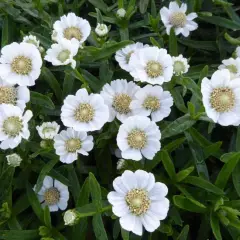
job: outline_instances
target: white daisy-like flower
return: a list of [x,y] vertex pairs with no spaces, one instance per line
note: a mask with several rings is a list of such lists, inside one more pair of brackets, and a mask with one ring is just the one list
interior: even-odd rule
[[186,15],[187,8],[187,4],[183,3],[182,3],[180,7],[179,6],[177,2],[170,2],[169,7],[169,9],[165,7],[161,8],[160,13],[161,19],[166,28],[166,31],[169,36],[170,32],[170,28],[174,28],[175,32],[176,35],[181,34],[185,37],[188,37],[190,32],[195,30],[199,27],[197,23],[192,20],[196,18],[197,18],[197,14],[195,12],[189,13],[191,14]]
[[124,18],[126,14],[126,10],[123,8],[121,8],[117,10],[116,15],[120,18]]
[[0,76],[6,81],[11,84],[17,84],[21,86],[33,86],[40,75],[42,64],[42,59],[39,50],[33,44],[25,43],[23,42],[19,44],[15,42],[2,48],[1,52],[0,65]]
[[36,128],[40,137],[43,139],[52,139],[57,135],[60,128],[60,125],[55,122],[43,122],[40,126],[36,126]]
[[159,128],[155,122],[151,121],[148,117],[138,116],[132,116],[127,119],[120,127],[117,136],[117,144],[119,148],[122,152],[122,158],[134,160],[139,161],[144,157],[147,159],[152,160],[156,153],[160,150],[161,146],[160,142],[161,134]]
[[109,202],[113,205],[112,210],[114,214],[120,218],[120,224],[122,228],[128,231],[131,231],[137,235],[142,235],[144,226],[146,231],[150,232],[154,232],[160,225],[160,221],[166,219],[169,209],[170,202],[166,197],[168,190],[167,186],[163,183],[159,182],[155,182],[155,178],[153,174],[142,170],[138,170],[134,172],[127,170],[120,176],[116,178],[113,182],[114,191],[110,192],[107,197]]
[[107,25],[98,23],[96,28],[95,29],[95,33],[100,37],[106,36],[107,35],[109,31]]
[[79,40],[78,41],[81,46],[86,40],[90,34],[91,30],[91,29],[90,25],[88,21],[82,18],[77,16],[73,13],[68,13],[68,14],[61,17],[60,20],[56,21],[53,26],[54,30],[56,31],[57,35],[56,39],[58,41],[63,38],[64,38],[71,41],[73,39]]
[[125,47],[117,51],[115,57],[116,61],[119,63],[120,67],[126,71],[130,71],[130,69],[129,62],[132,55],[135,51],[139,51],[138,50],[149,46],[150,45],[145,45],[142,43],[138,42],[133,44],[128,45]]
[[25,109],[26,105],[26,103],[30,101],[30,92],[28,88],[24,86],[16,86],[12,84],[10,84],[0,78],[0,104],[4,104],[3,103],[7,104],[11,104],[17,106],[23,110]]
[[62,131],[54,137],[54,147],[56,151],[56,154],[60,156],[60,160],[61,162],[69,164],[78,159],[78,154],[81,154],[86,156],[90,155],[87,153],[92,150],[94,145],[92,136],[88,136],[86,132],[83,132],[75,131],[71,128],[66,128],[68,129]]
[[30,133],[28,129],[28,123],[32,116],[32,112],[28,109],[23,115],[23,109],[22,111],[19,107],[8,104],[1,104],[0,107],[0,142],[1,140],[0,148],[4,150],[9,148],[12,149],[18,146],[23,138],[28,139],[30,135]]
[[238,78],[240,75],[240,58],[235,58],[237,59],[231,58],[227,59],[226,59],[222,61],[222,65],[219,66],[218,69],[228,69],[230,71],[231,79]]
[[156,86],[148,85],[136,92],[135,97],[136,99],[131,102],[130,105],[130,110],[131,108],[134,115],[143,116],[151,116],[152,121],[156,122],[160,121],[169,115],[171,111],[171,107],[173,104],[173,99],[169,91],[163,91],[162,87],[160,86]]
[[101,95],[97,94],[91,94],[89,95],[86,89],[81,89],[77,91],[76,95],[69,95],[65,98],[64,103],[61,109],[61,119],[63,123],[66,127],[71,127],[77,131],[91,131],[100,130],[103,126],[109,119],[109,113],[108,106],[104,102],[104,100]]
[[[49,176],[46,176],[43,181],[43,183],[42,187],[38,193],[37,191],[37,196],[43,208],[47,206],[49,207],[50,212],[54,212],[59,210],[64,210],[67,208],[67,204],[69,199],[69,194],[68,187],[57,180]],[[34,186],[34,191],[36,192],[35,190],[36,186]]]
[[23,39],[23,42],[35,45],[38,49],[40,45],[40,41],[35,37],[37,36],[30,35],[29,36],[25,36]]
[[18,154],[14,153],[10,155],[8,155],[6,156],[8,165],[13,167],[17,167],[20,166],[20,165],[22,161],[22,159]]
[[146,82],[153,84],[163,84],[163,82],[169,82],[171,79],[173,75],[173,68],[172,59],[165,49],[160,49],[156,47],[148,47],[140,49],[133,54],[132,55],[129,62],[130,69],[130,73],[137,81]]
[[133,82],[127,82],[127,80],[122,79],[118,79],[113,81],[109,84],[105,84],[100,94],[104,99],[105,104],[107,104],[109,108],[109,117],[108,121],[111,122],[113,121],[115,117],[122,122],[124,122],[128,117],[133,115],[133,113],[130,108],[130,104],[135,97],[135,93],[141,88]]
[[190,65],[189,67],[188,60],[185,58],[180,54],[180,55],[176,57],[172,57],[173,65],[173,73],[177,76],[188,72]]
[[240,94],[239,96],[240,88],[240,78],[231,79],[229,70],[223,69],[224,70],[219,70],[215,72],[212,76],[211,80],[204,78],[201,85],[201,90],[203,97],[203,103],[207,116],[212,119],[216,123],[218,123],[223,126],[234,125],[240,120]]
[[76,62],[73,58],[77,55],[79,46],[79,42],[75,39],[74,39],[70,42],[67,40],[63,38],[64,39],[59,40],[59,42],[54,44],[52,44],[51,48],[47,50],[46,55],[44,58],[46,61],[53,63],[51,64],[55,66],[66,65],[71,64],[71,67],[74,68],[76,67]]
[[64,222],[64,224],[68,226],[72,226],[78,223],[79,217],[77,211],[73,209],[69,209],[71,210],[67,210],[64,214],[63,218]]
[[124,168],[126,164],[126,160],[122,159],[119,159],[117,163],[117,170],[120,170]]
[[59,40],[57,38],[58,34],[56,30],[53,30],[51,36],[52,41],[58,42],[57,41]]

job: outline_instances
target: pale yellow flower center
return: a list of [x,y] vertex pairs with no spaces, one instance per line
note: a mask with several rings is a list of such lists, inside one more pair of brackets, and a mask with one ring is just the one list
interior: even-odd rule
[[229,65],[225,67],[232,73],[237,74],[238,70],[236,66],[232,64],[233,65]]
[[157,111],[160,107],[160,102],[158,98],[154,96],[149,96],[144,100],[143,105],[143,107],[154,112],[155,111]]
[[173,13],[170,17],[170,21],[171,25],[174,25],[172,26],[176,28],[180,27],[184,27],[185,26],[187,21],[186,16],[186,14],[182,12],[177,12]]
[[17,94],[17,90],[13,87],[0,86],[0,104],[6,103],[4,104],[10,104],[14,105],[16,104]]
[[86,103],[81,103],[75,111],[75,118],[77,121],[84,122],[88,123],[89,122],[93,120],[94,114],[95,112],[93,108],[90,104]]
[[32,70],[32,62],[30,58],[23,56],[19,56],[14,58],[11,64],[11,67],[12,71],[13,71],[18,74],[23,75],[28,75]]
[[212,92],[210,96],[210,99],[211,107],[215,109],[216,111],[221,113],[230,111],[234,106],[235,104],[235,95],[232,89],[226,87],[222,87],[220,88],[215,88]]
[[141,149],[144,148],[147,142],[147,138],[146,134],[143,130],[137,129],[135,129],[133,130],[129,133],[127,138],[128,144],[131,148],[137,149]]
[[173,65],[174,71],[176,74],[180,74],[184,72],[185,72],[185,66],[183,62],[179,61],[175,61]]
[[42,131],[43,133],[43,134],[51,132],[54,132],[55,130],[55,128],[51,127],[45,127],[45,129],[44,127]]
[[155,78],[160,76],[163,75],[163,67],[159,62],[155,61],[149,61],[146,66],[145,71],[146,69],[147,75],[151,78]]
[[58,203],[60,198],[60,193],[58,189],[54,187],[50,187],[52,188],[47,189],[44,194],[44,199],[46,204],[49,205],[54,205]]
[[113,102],[112,106],[113,106],[115,110],[121,114],[126,114],[130,112],[131,111],[129,105],[130,107],[130,104],[132,100],[132,98],[127,94],[121,93],[123,94],[119,94],[115,96]]
[[70,138],[72,139],[68,139],[65,144],[66,150],[71,153],[75,152],[80,149],[82,144],[80,140],[81,139],[74,138]]
[[82,33],[79,28],[75,27],[69,27],[65,29],[64,32],[64,37],[69,40],[72,40],[70,39],[74,38],[80,41],[81,40],[83,36],[82,37]]
[[22,121],[19,117],[15,116],[11,116],[13,117],[8,117],[5,121],[4,119],[3,126],[3,131],[5,134],[10,136],[11,137],[16,137],[21,131],[23,127],[23,125]]
[[62,51],[58,54],[57,59],[62,62],[65,62],[68,58],[69,60],[70,52],[69,50],[68,50],[64,50]]
[[132,189],[132,190],[128,192],[125,198],[125,200],[132,214],[139,216],[146,213],[150,207],[150,204],[151,202],[146,191],[142,189]]

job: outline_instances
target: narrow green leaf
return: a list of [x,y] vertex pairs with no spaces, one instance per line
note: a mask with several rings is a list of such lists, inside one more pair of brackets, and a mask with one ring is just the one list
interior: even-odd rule
[[55,109],[54,103],[52,101],[48,96],[42,94],[37,92],[31,91],[31,103],[37,105],[41,106],[42,107],[48,108],[53,110],[54,109]]
[[189,229],[189,225],[185,225],[181,232],[177,238],[177,240],[187,240],[188,238]]
[[225,163],[218,175],[216,180],[215,185],[222,189],[224,189],[232,172],[238,163],[240,157],[240,153],[232,153],[229,157],[228,161]]
[[81,189],[78,200],[76,206],[79,207],[80,207],[88,203],[89,201],[90,191],[89,182],[89,178],[86,178],[86,179],[83,184],[81,188]]
[[102,24],[103,22],[103,18],[101,12],[98,8],[96,8],[97,18],[97,23],[98,23]]
[[99,9],[105,13],[106,13],[107,9],[108,9],[108,5],[102,0],[88,0],[94,7]]
[[74,198],[75,203],[77,203],[77,202],[79,198],[80,191],[80,187],[78,177],[76,172],[73,166],[74,165],[70,165],[68,171],[68,178],[71,184],[70,188],[72,192],[72,194]]
[[178,55],[178,51],[177,38],[175,34],[174,28],[171,28],[170,32],[169,41],[169,52],[171,56],[176,56]]
[[173,201],[176,206],[187,211],[199,213],[203,213],[206,212],[206,207],[202,206],[201,208],[200,206],[195,204],[187,198],[183,196],[178,195],[174,195],[176,196],[173,196]]
[[170,91],[174,100],[174,102],[177,108],[184,113],[187,113],[188,111],[185,105],[185,103],[181,94],[182,87],[176,87],[170,90]]
[[232,177],[234,186],[237,193],[240,198],[240,162],[238,162],[232,173]]
[[207,64],[202,70],[200,73],[198,85],[200,86],[201,84],[202,79],[208,76],[208,72],[209,68]]
[[48,206],[45,206],[44,211],[44,222],[47,227],[50,228],[52,227],[51,222],[51,218],[49,208]]
[[97,214],[93,216],[93,221],[92,219],[94,234],[95,232],[95,236],[97,240],[106,240],[108,239],[107,234],[104,227],[102,219],[101,214]]
[[164,146],[163,150],[165,150],[170,153],[180,147],[186,140],[186,138],[184,137],[180,138],[179,138],[175,140]]
[[120,8],[124,8],[124,0],[118,0],[118,6],[119,10]]
[[188,39],[182,39],[178,38],[178,42],[182,44],[191,48],[197,49],[200,50],[217,51],[218,51],[217,45],[216,42],[212,41],[196,41]]
[[240,126],[238,126],[237,131],[236,141],[236,145],[235,148],[236,146],[236,151],[239,152],[240,150]]
[[160,42],[159,44],[155,39],[156,38],[150,37],[150,40],[153,46],[155,46],[159,48],[161,48]]
[[182,170],[176,174],[176,182],[180,182],[190,175],[194,169],[194,167],[192,166],[186,169]]
[[98,209],[101,209],[102,206],[101,203],[102,198],[101,193],[101,189],[99,184],[95,177],[92,173],[89,173],[89,183],[91,194],[92,200],[94,204],[95,204]]
[[62,96],[63,94],[63,99],[72,92],[74,84],[74,77],[72,75],[65,73],[65,75],[63,85],[63,91]]
[[140,0],[139,5],[139,9],[141,14],[144,14],[147,10],[149,2],[149,0]]
[[228,33],[225,33],[224,36],[227,41],[231,44],[234,45],[238,45],[236,46],[240,45],[240,38],[235,38],[231,37]]
[[121,235],[123,240],[129,240],[129,232],[121,228]]
[[211,212],[210,217],[210,222],[212,230],[213,233],[216,239],[217,240],[222,240],[222,238],[221,234],[219,221],[218,217],[214,215],[214,212]]
[[0,239],[9,240],[39,240],[39,230],[37,229],[35,230],[0,230]]
[[13,22],[11,20],[8,16],[5,16],[4,21],[3,19],[2,32],[1,47],[3,47],[11,42],[12,34],[12,26]]
[[176,176],[175,168],[173,163],[167,151],[163,150],[162,150],[160,154],[160,158],[162,159],[162,164],[163,162],[164,167],[167,172],[169,176],[172,180],[175,180]]

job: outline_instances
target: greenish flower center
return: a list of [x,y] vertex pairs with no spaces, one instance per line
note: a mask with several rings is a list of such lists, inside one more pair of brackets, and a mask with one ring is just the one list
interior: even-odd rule
[[162,75],[163,75],[163,68],[161,64],[159,62],[155,61],[149,61],[146,66],[145,71],[146,69],[147,75],[151,78],[156,78]]
[[65,29],[64,32],[64,37],[69,40],[70,40],[74,38],[80,41],[81,40],[83,36],[82,37],[82,33],[79,28],[75,27],[69,27]]
[[81,139],[75,138],[70,138],[72,139],[68,139],[65,144],[66,150],[71,153],[73,153],[80,149],[82,144],[80,140]]
[[70,51],[68,50],[64,50],[62,51],[58,54],[57,59],[62,62],[64,62],[69,59],[70,53]]
[[158,98],[154,96],[149,96],[144,100],[143,105],[143,107],[154,112],[155,111],[157,111],[160,107],[160,102]]
[[15,116],[11,116],[13,117],[8,117],[5,121],[4,119],[3,126],[3,132],[7,135],[11,137],[15,137],[18,136],[21,131],[23,127],[23,125],[22,121],[19,117]]
[[180,74],[184,72],[185,72],[185,66],[183,62],[179,61],[175,61],[173,66],[174,70],[174,71],[176,74]]
[[238,72],[238,70],[236,66],[232,64],[233,65],[229,65],[225,67],[232,73],[237,74]]

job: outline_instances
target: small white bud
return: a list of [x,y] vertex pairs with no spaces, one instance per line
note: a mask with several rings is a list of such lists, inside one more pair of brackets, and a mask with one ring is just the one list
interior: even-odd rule
[[122,8],[121,8],[117,10],[117,13],[116,13],[119,18],[124,18],[126,14],[126,10]]
[[20,164],[22,161],[22,159],[18,154],[14,153],[15,154],[8,155],[6,156],[7,160],[9,166],[15,167],[20,166]]
[[23,39],[23,42],[35,45],[38,49],[39,48],[40,42],[36,37],[37,36],[30,35],[29,36],[25,36]]
[[67,210],[64,214],[63,218],[65,225],[67,225],[71,226],[77,223],[78,219],[78,216],[75,210],[71,209],[72,210]]
[[124,168],[126,164],[126,161],[123,159],[119,159],[117,163],[117,170],[120,170]]
[[108,29],[107,25],[98,23],[96,28],[95,29],[95,33],[100,37],[106,36],[108,33]]

